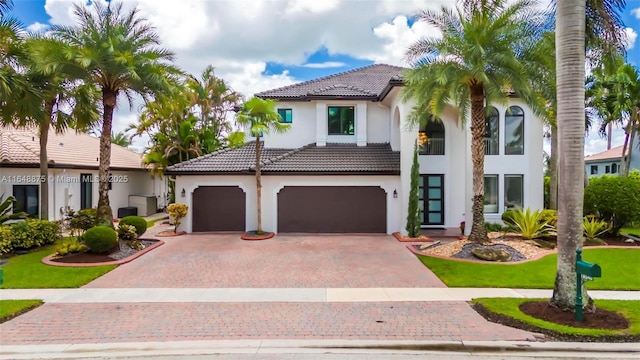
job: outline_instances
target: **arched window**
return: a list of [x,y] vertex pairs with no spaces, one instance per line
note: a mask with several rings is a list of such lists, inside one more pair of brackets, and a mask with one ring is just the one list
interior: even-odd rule
[[430,118],[420,129],[418,138],[419,152],[420,155],[445,155],[445,129],[441,120],[436,118]]
[[484,139],[485,143],[485,155],[499,155],[499,112],[495,107],[491,107],[486,110],[485,133]]
[[524,155],[524,111],[519,106],[512,106],[506,111],[505,118],[505,155]]

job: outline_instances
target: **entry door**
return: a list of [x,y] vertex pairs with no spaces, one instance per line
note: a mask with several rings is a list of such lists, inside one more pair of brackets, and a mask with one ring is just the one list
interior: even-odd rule
[[422,175],[419,180],[420,209],[422,213],[422,225],[444,225],[444,175],[440,174],[430,175]]

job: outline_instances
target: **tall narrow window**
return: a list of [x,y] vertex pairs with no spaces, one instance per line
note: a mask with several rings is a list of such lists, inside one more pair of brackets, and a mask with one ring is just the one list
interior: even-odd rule
[[283,123],[292,123],[292,109],[278,109],[277,111],[281,118],[280,122]]
[[485,129],[485,136],[484,140],[485,144],[485,155],[499,155],[499,114],[498,110],[494,107],[490,107],[486,112]]
[[614,162],[611,166],[611,173],[615,174],[616,173],[618,172],[618,165],[615,163]]
[[17,213],[24,212],[31,216],[37,216],[39,213],[39,185],[13,185],[13,195],[16,200],[14,204],[12,209],[13,213]]
[[430,118],[419,132],[418,142],[420,155],[445,155],[445,129],[441,119]]
[[498,213],[498,175],[485,175],[484,180],[484,213]]
[[505,186],[504,203],[506,209],[512,209],[523,208],[523,188],[524,190],[523,181],[523,175],[505,175]]
[[355,135],[355,108],[352,106],[328,106],[328,135]]
[[505,155],[520,155],[524,154],[524,111],[519,106],[512,106],[506,111],[505,118]]
[[80,209],[92,208],[93,178],[93,174],[81,174],[80,193]]

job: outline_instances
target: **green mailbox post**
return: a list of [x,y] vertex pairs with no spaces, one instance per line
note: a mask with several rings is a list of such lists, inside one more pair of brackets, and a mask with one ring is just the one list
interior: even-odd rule
[[576,253],[576,285],[577,287],[576,292],[575,315],[575,319],[578,321],[584,321],[583,312],[583,303],[582,290],[583,282],[585,279],[591,280],[597,277],[601,277],[601,268],[599,265],[587,262],[582,260],[582,250],[577,248]]

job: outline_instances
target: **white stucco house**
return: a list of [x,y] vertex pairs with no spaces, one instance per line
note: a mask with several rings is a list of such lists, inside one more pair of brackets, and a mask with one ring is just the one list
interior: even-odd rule
[[[450,106],[441,116],[442,122],[430,124],[420,129],[409,126],[406,120],[414,103],[403,101],[401,95],[403,67],[376,64],[329,76],[259,93],[258,97],[277,100],[283,122],[291,123],[291,130],[283,134],[265,134],[263,138],[262,167],[262,217],[264,231],[327,233],[406,233],[405,228],[414,144],[420,137],[420,201],[423,228],[457,228],[462,221],[471,222],[472,176],[469,121],[462,128],[456,108]],[[166,174],[176,176],[176,201],[190,206],[188,215],[182,229],[190,232],[254,230],[257,224],[254,139],[248,139],[246,145],[236,149],[227,149],[169,167]],[[543,125],[522,101],[513,97],[508,107],[496,106],[487,121],[485,171],[486,221],[499,222],[503,211],[510,207],[528,207],[538,209],[543,207]]]
[[[99,139],[83,133],[77,133],[71,130],[61,134],[50,132],[47,145],[49,178],[44,180],[49,184],[48,214],[50,220],[61,220],[69,209],[76,210],[98,206],[98,179]],[[0,195],[16,197],[17,201],[13,208],[15,212],[24,211],[33,216],[38,216],[41,204],[41,181],[39,170],[39,137],[37,129],[16,129],[9,127],[0,127]],[[111,164],[111,188],[109,192],[110,204],[115,217],[118,213],[118,209],[130,206],[129,195],[160,198],[166,195],[164,180],[152,178],[148,170],[143,167],[141,154],[117,145],[112,145]]]

